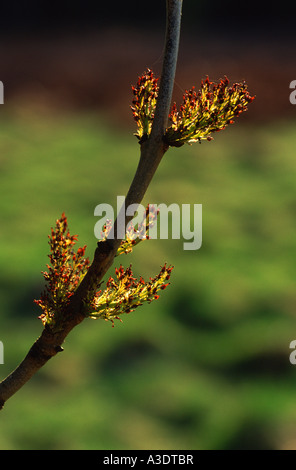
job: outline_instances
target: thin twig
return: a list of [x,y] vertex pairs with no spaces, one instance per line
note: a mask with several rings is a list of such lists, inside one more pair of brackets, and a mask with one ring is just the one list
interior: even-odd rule
[[[86,275],[74,294],[68,307],[65,321],[62,329],[55,331],[46,325],[41,335],[32,346],[24,360],[19,365],[9,376],[0,383],[0,410],[9,398],[13,395],[51,358],[63,350],[62,345],[66,337],[73,328],[84,320],[83,307],[89,293],[97,286],[112,264],[121,240],[116,237],[118,220],[114,223],[114,238],[99,243],[95,252],[93,261]],[[141,145],[141,155],[137,170],[126,197],[125,206],[132,204],[140,204],[162,158],[168,147],[162,139],[166,128],[171,101],[177,60],[180,30],[182,4],[182,0],[167,0],[167,21],[164,59],[158,100],[150,138]],[[125,227],[129,220],[124,212]]]

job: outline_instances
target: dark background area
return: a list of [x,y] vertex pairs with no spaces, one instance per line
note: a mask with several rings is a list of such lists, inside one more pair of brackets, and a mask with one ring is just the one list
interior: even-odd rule
[[[165,13],[165,2],[154,0],[146,2],[135,0],[126,2],[122,1],[101,2],[85,1],[41,2],[32,0],[27,2],[6,2],[1,5],[1,12],[0,25],[2,33],[13,32],[43,32],[47,31],[51,33],[62,30],[74,28],[79,30],[102,27],[108,22],[119,25],[126,21],[133,27],[138,27],[156,25],[162,25],[162,17]],[[270,33],[274,35],[279,32],[284,34],[294,24],[295,4],[290,2],[283,2],[279,5],[274,2],[258,2],[254,1],[242,2],[223,2],[219,0],[208,1],[204,0],[184,0],[183,7],[184,26],[194,29],[208,30],[209,25],[214,32],[226,32],[229,28],[234,32],[251,32],[261,34]]]
[[[128,97],[126,91],[131,85],[131,77],[140,74],[149,66],[160,74],[165,18],[165,1],[154,0],[149,2],[84,2],[80,1],[55,3],[51,2],[10,2],[1,6],[0,25],[0,76],[5,85],[5,97],[18,103],[28,100],[33,104],[66,109],[105,109],[106,113],[124,125],[129,115]],[[295,44],[293,23],[296,9],[295,5],[287,2],[282,3],[280,7],[274,3],[253,1],[239,4],[232,2],[185,0],[183,8],[182,33],[174,99],[178,100],[184,89],[199,84],[200,79],[209,74],[211,79],[217,80],[227,74],[231,81],[246,80],[253,94],[259,96],[253,108],[254,112],[242,118],[263,121],[292,116],[294,111],[287,101],[289,83],[293,79],[294,69],[293,61]]]

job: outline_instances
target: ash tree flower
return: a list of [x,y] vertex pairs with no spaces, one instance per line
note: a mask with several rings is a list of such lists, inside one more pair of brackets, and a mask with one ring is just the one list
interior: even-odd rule
[[41,307],[43,313],[39,317],[44,325],[47,324],[53,327],[62,322],[63,316],[71,298],[87,271],[89,266],[89,259],[84,257],[86,246],[79,248],[75,254],[73,247],[78,239],[77,235],[70,235],[67,219],[64,212],[59,220],[57,220],[55,230],[51,227],[51,234],[49,237],[50,253],[48,256],[51,264],[47,264],[48,271],[42,272],[43,276],[46,281],[46,287],[39,300],[33,300],[37,305]]
[[106,288],[103,292],[98,290],[93,299],[89,304],[89,316],[95,319],[100,318],[111,322],[114,327],[114,320],[117,319],[121,320],[119,316],[123,313],[130,313],[145,302],[151,302],[159,298],[158,292],[165,289],[170,284],[167,282],[170,278],[173,267],[165,264],[157,275],[146,283],[142,277],[138,280],[134,278],[131,266],[125,269],[120,264],[120,268],[115,268],[116,281],[111,276],[106,284]]
[[[77,240],[77,235],[71,236],[68,227],[67,219],[64,213],[56,222],[55,230],[52,227],[49,239],[50,251],[49,258],[51,263],[47,265],[48,271],[42,272],[46,283],[46,287],[39,300],[33,301],[42,309],[42,313],[39,317],[44,325],[48,325],[52,330],[57,331],[62,328],[66,317],[66,313],[70,300],[89,268],[90,264],[89,259],[84,257],[86,246],[79,248],[76,253],[73,248]],[[141,277],[139,281],[133,277],[131,265],[125,269],[121,266],[115,269],[117,281],[110,277],[107,282],[105,290],[98,290],[102,283],[90,290],[88,298],[84,305],[84,315],[94,319],[100,318],[111,321],[114,327],[114,320],[124,313],[130,313],[145,302],[151,302],[159,298],[158,292],[165,289],[169,285],[168,281],[173,267],[164,264],[158,274],[147,282]],[[145,235],[154,223],[157,216],[157,210],[152,206],[152,210],[147,206],[145,219],[135,228],[132,224],[127,232],[126,239],[122,241],[116,255],[130,253],[135,245],[149,237]],[[111,228],[111,221],[107,221],[103,231],[106,238]],[[135,232],[138,236],[134,237]]]
[[154,77],[152,70],[148,69],[142,76],[138,77],[138,81],[136,86],[132,86],[132,90],[134,96],[131,107],[133,115],[138,127],[137,131],[134,135],[139,139],[139,143],[144,142],[148,137],[151,131],[159,89],[158,84],[157,85],[159,79]]
[[[170,146],[180,147],[185,143],[189,144],[206,140],[211,141],[213,138],[211,134],[225,129],[229,124],[233,124],[235,118],[248,109],[248,104],[255,100],[249,93],[245,82],[239,83],[234,83],[231,87],[226,76],[217,83],[210,81],[208,77],[202,82],[200,90],[196,92],[194,87],[184,93],[182,103],[178,109],[176,103],[173,104],[169,116],[170,125],[167,129],[163,138],[166,144]],[[155,77],[150,69],[139,78],[137,87],[133,87],[133,91],[135,96],[133,103],[143,103],[143,96],[145,96],[148,112],[140,112],[136,106],[132,107],[133,113],[138,126],[137,136],[141,142],[149,137],[152,125],[158,90]],[[147,124],[149,116],[149,126]]]
[[[222,130],[241,114],[254,99],[249,93],[245,82],[230,85],[227,77],[216,83],[211,82],[207,76],[201,83],[201,88],[197,93],[194,87],[184,93],[183,101],[178,110],[176,103],[173,104],[169,116],[169,124],[162,139],[169,146],[179,147],[186,143],[200,142],[204,140],[212,140],[211,133]],[[86,246],[79,248],[76,253],[73,248],[77,240],[77,235],[70,236],[66,217],[63,213],[61,218],[57,220],[55,230],[51,228],[50,245],[51,252],[49,256],[50,262],[47,266],[48,270],[43,275],[47,283],[40,299],[35,301],[42,309],[41,319],[44,325],[57,329],[62,327],[70,300],[90,267],[89,259],[84,257]],[[156,293],[165,287],[164,280],[169,279],[172,268],[164,265],[158,275],[146,284],[141,277],[138,282],[132,275],[131,267],[124,270],[122,266],[116,270],[117,281],[110,277],[104,291],[98,290],[98,286],[91,290],[84,311],[86,316],[114,321],[121,313],[128,313],[146,301],[150,302],[160,296]],[[132,111],[138,128],[135,134],[141,144],[150,137],[159,90],[158,81],[150,68],[138,79],[136,87],[132,87],[133,94]],[[147,205],[146,216],[138,226],[129,225],[125,238],[117,250],[116,256],[129,253],[142,240],[149,238],[147,234],[157,216]],[[105,241],[112,226],[111,220],[107,222],[103,230],[103,236],[101,241]]]
[[[154,225],[157,219],[159,209],[152,204],[148,204],[146,208],[145,215],[142,221],[134,226],[133,221],[129,222],[126,231],[126,237],[121,243],[117,251],[116,256],[124,253],[127,254],[132,252],[133,248],[142,241],[149,239],[149,231]],[[106,240],[112,228],[112,220],[107,219],[105,224],[101,233],[101,238],[99,241],[99,243]]]

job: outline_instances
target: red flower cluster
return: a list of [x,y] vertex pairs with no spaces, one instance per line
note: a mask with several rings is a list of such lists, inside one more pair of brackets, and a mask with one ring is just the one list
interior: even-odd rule
[[[134,226],[131,220],[128,225],[126,233],[126,237],[121,243],[118,249],[116,256],[124,253],[127,254],[132,252],[134,246],[135,246],[142,241],[149,239],[149,229],[153,227],[157,218],[160,209],[156,209],[154,205],[147,204],[145,215],[142,221]],[[112,221],[109,219],[107,219],[105,224],[101,233],[101,241],[105,241],[107,239],[110,232],[112,228]]]
[[150,205],[148,204],[146,208],[145,216],[141,223],[136,224],[136,226],[133,226],[132,221],[128,224],[126,236],[126,239],[122,241],[119,248],[117,252],[117,256],[123,253],[130,253],[135,246],[142,241],[149,239],[149,229],[153,227],[157,218],[160,209],[156,209],[154,205]]
[[[51,228],[51,234],[49,238],[50,252],[49,256],[50,262],[47,266],[48,270],[43,275],[47,283],[45,289],[39,300],[33,301],[41,307],[43,313],[39,317],[44,324],[56,329],[60,329],[65,318],[66,309],[72,296],[89,268],[89,258],[84,258],[86,246],[79,248],[75,254],[73,247],[77,240],[77,235],[70,236],[66,217],[63,213],[61,218],[57,220],[55,230]],[[166,288],[169,283],[164,282],[169,279],[173,267],[164,265],[157,276],[146,283],[141,276],[139,282],[133,276],[131,267],[124,269],[121,265],[115,271],[117,283],[111,276],[107,282],[105,290],[96,292],[95,288],[89,294],[88,300],[85,304],[85,315],[94,318],[101,318],[111,321],[114,325],[114,319],[123,313],[129,313],[146,301],[150,302],[159,298],[158,291]],[[131,251],[131,242],[139,243],[138,239],[133,240],[126,238],[118,254]],[[146,217],[139,229],[144,230],[149,229],[148,212],[147,208]],[[104,229],[109,230],[110,224]],[[135,227],[131,227],[132,232]],[[157,215],[152,212],[154,217]]]
[[159,78],[155,78],[153,73],[149,68],[143,75],[139,77],[136,87],[132,86],[134,98],[132,102],[132,108],[133,115],[138,127],[138,131],[135,134],[141,143],[145,141],[148,137],[150,135],[158,93],[159,89],[157,83]]
[[[234,83],[231,87],[226,76],[217,83],[210,81],[208,77],[201,83],[201,88],[197,93],[194,87],[184,93],[182,106],[178,109],[175,102],[173,105],[169,117],[171,124],[166,131],[164,139],[168,145],[178,147],[186,143],[200,142],[205,139],[212,140],[211,133],[219,131],[225,128],[228,124],[232,124],[237,117],[241,114],[254,99],[249,93],[245,82],[239,83]],[[132,109],[135,121],[137,122],[138,130],[135,134],[141,143],[145,141],[150,135],[159,90],[157,80],[149,68],[138,80],[137,86],[132,88],[134,96]]]
[[176,104],[173,105],[169,118],[172,124],[167,130],[165,136],[165,140],[169,145],[178,147],[186,143],[199,142],[203,139],[212,140],[211,133],[219,131],[223,129],[229,124],[234,124],[234,118],[239,116],[242,112],[247,110],[247,107],[254,99],[247,90],[247,86],[245,82],[239,83],[234,83],[230,88],[228,78],[226,77],[216,84],[210,81],[208,77],[201,83],[201,90],[196,92],[194,87],[184,93],[183,102],[178,110]]
[[91,318],[101,318],[111,322],[114,327],[114,319],[120,319],[119,315],[132,312],[146,301],[151,302],[159,298],[158,291],[163,290],[168,286],[171,273],[173,266],[168,266],[165,264],[161,269],[158,275],[151,279],[146,283],[142,277],[138,280],[133,276],[131,266],[125,269],[121,266],[115,269],[116,281],[111,276],[107,281],[105,290],[97,292],[92,304],[93,312],[89,314]]
[[70,299],[87,271],[89,266],[89,258],[84,258],[86,247],[78,248],[77,253],[74,252],[73,247],[77,240],[77,235],[71,236],[68,229],[67,217],[63,213],[61,218],[57,220],[55,230],[51,228],[51,236],[49,236],[50,254],[48,255],[51,265],[47,264],[48,271],[42,273],[47,283],[45,290],[42,294],[40,300],[34,300],[35,303],[40,306],[43,311],[39,318],[42,320],[43,324],[49,324],[56,327],[58,321],[62,319],[63,314],[68,304]]

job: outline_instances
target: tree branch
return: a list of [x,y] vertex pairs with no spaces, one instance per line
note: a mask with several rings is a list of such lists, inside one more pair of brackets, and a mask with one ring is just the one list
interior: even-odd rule
[[[12,396],[51,358],[63,350],[62,345],[66,337],[75,326],[82,322],[85,317],[83,313],[84,305],[89,293],[97,286],[112,264],[121,240],[117,236],[119,219],[114,222],[113,239],[109,237],[106,241],[98,243],[91,266],[70,301],[62,327],[58,332],[48,326],[45,327],[41,335],[33,345],[24,359],[10,375],[0,383],[0,410],[8,399]],[[133,180],[127,194],[124,206],[126,207],[131,204],[140,204],[149,185],[168,146],[164,143],[163,138],[167,124],[168,116],[171,103],[178,52],[181,18],[182,0],[167,0],[167,18],[166,27],[165,50],[158,99],[150,137],[141,146],[141,153],[139,163]],[[122,215],[126,225],[132,217],[127,217],[123,206]]]
[[[159,90],[156,108],[150,138],[141,145],[141,154],[139,164],[134,178],[129,189],[125,202],[125,207],[131,204],[140,204],[164,154],[168,148],[163,139],[167,125],[168,117],[171,104],[177,62],[179,45],[182,5],[182,0],[167,0],[167,17],[166,26],[165,49]],[[116,236],[117,230],[117,220],[114,227],[114,240],[112,244],[118,248],[120,241],[118,241]],[[125,225],[130,219],[125,215],[120,214],[119,218],[125,219]]]

